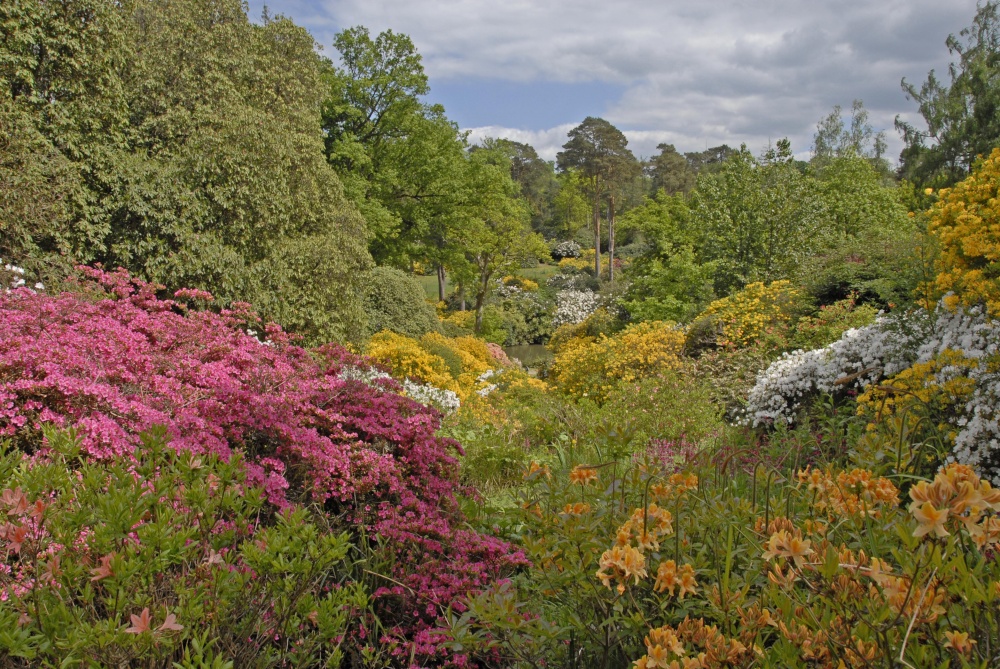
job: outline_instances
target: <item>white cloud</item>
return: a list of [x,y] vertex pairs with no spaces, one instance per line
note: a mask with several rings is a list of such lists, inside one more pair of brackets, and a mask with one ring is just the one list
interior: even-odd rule
[[[735,146],[744,141],[755,149],[787,134],[798,151],[808,150],[817,121],[837,103],[849,109],[852,99],[863,98],[876,126],[887,129],[894,150],[899,146],[891,122],[897,113],[914,110],[898,88],[902,76],[920,82],[931,67],[943,72],[949,60],[943,39],[972,22],[977,0],[885,0],[877,4],[867,0],[704,0],[698,3],[674,0],[505,0],[284,0],[271,8],[291,15],[328,45],[337,29],[361,24],[376,32],[387,29],[410,34],[423,57],[430,80],[497,79],[514,81],[607,82],[626,86],[624,96],[610,104],[607,118],[623,129],[671,138],[680,150],[693,150],[725,142]],[[534,128],[542,155],[551,154],[555,129]],[[583,119],[564,119],[571,127]]]

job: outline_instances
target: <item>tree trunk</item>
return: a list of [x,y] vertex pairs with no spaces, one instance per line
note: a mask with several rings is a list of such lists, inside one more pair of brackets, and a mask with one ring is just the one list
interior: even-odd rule
[[437,268],[438,292],[439,296],[439,302],[444,302],[445,298],[445,283],[446,279],[445,270],[442,265],[438,265]]
[[614,264],[615,242],[615,199],[613,194],[609,199],[609,223],[608,227],[609,231],[609,282],[613,283],[614,279]]
[[474,333],[479,336],[482,332],[482,322],[486,296],[489,283],[489,276],[484,274],[476,296]]
[[463,283],[460,283],[459,286],[460,311],[466,311],[466,305],[465,288]]
[[595,191],[595,195],[593,215],[595,238],[595,273],[599,281],[601,274],[601,248],[600,225],[600,196],[599,191]]

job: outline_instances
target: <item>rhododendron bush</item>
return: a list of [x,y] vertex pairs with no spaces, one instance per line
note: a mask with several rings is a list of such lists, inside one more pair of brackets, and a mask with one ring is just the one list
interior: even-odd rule
[[0,434],[28,455],[46,452],[42,426],[72,426],[78,431],[82,455],[96,462],[130,458],[143,431],[162,425],[173,449],[226,460],[237,452],[245,462],[247,484],[262,487],[269,503],[279,509],[303,502],[319,504],[378,537],[390,557],[382,588],[373,593],[388,628],[419,630],[432,623],[444,605],[492,580],[522,560],[505,544],[463,528],[455,497],[457,442],[435,436],[441,414],[399,394],[401,387],[390,378],[358,379],[352,370],[371,368],[371,362],[332,344],[311,352],[298,346],[276,326],[263,324],[247,309],[237,307],[217,313],[193,307],[211,300],[210,294],[182,290],[172,299],[159,299],[155,287],[125,275],[87,269],[79,292],[50,296],[23,289],[0,295]]

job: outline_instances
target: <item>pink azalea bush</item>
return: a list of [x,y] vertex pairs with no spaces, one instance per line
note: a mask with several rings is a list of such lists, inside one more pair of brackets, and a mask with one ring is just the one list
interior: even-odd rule
[[[275,325],[263,325],[247,307],[239,305],[217,313],[196,308],[212,299],[202,291],[180,291],[171,299],[160,299],[157,287],[137,280],[125,273],[86,269],[80,291],[52,296],[21,289],[0,295],[0,433],[28,454],[45,453],[43,425],[76,426],[84,455],[96,461],[131,457],[144,431],[162,425],[174,449],[228,459],[237,452],[244,461],[248,484],[263,487],[267,500],[278,509],[304,502],[320,504],[331,514],[343,514],[356,528],[378,536],[390,555],[384,587],[375,592],[376,611],[391,621],[390,634],[410,638],[413,632],[428,629],[444,607],[504,575],[525,561],[506,544],[461,527],[462,517],[455,499],[458,443],[436,435],[440,414],[398,394],[398,384],[387,378],[364,384],[340,372],[372,364],[335,344],[307,351]],[[404,644],[399,653],[413,651]]]

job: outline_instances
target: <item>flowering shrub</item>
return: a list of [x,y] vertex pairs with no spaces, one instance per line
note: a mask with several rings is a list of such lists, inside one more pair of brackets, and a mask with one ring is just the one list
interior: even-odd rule
[[[277,326],[264,326],[243,307],[215,313],[193,310],[185,303],[207,301],[211,295],[183,290],[174,301],[157,299],[154,287],[118,273],[90,270],[80,293],[51,296],[20,289],[0,295],[0,435],[26,454],[44,453],[42,425],[75,426],[79,433],[82,458],[98,461],[126,460],[140,444],[140,433],[161,424],[173,449],[225,461],[242,453],[248,486],[261,486],[268,502],[280,509],[303,499],[343,513],[377,536],[389,556],[387,588],[373,591],[375,611],[393,611],[385,620],[387,629],[401,636],[426,627],[458,595],[485,585],[521,560],[508,546],[463,528],[455,497],[457,443],[436,436],[440,414],[398,394],[399,386],[390,379],[353,380],[349,368],[369,368],[372,362],[332,345],[311,352],[298,347]],[[244,333],[248,327],[266,334],[265,343]],[[408,654],[410,647],[402,644],[398,652]]]
[[594,341],[563,348],[555,357],[550,374],[558,388],[573,397],[588,397],[598,402],[604,401],[611,390],[621,383],[631,383],[661,371],[679,368],[681,363],[680,356],[684,346],[685,333],[670,322],[651,321],[632,325],[610,337],[603,335]]
[[268,524],[262,490],[249,487],[238,456],[225,463],[215,454],[198,455],[168,448],[162,434],[141,435],[141,445],[125,458],[80,462],[81,442],[65,432],[47,431],[46,450],[23,461],[20,453],[9,451],[0,458],[3,559],[0,563],[0,620],[8,632],[0,636],[0,656],[9,667],[80,664],[153,667],[188,666],[219,667],[277,665],[324,667],[359,649],[343,641],[350,628],[359,629],[369,602],[363,587],[350,580],[349,536],[330,531],[324,518],[291,508]]
[[970,307],[983,304],[991,317],[1000,316],[1000,285],[993,267],[1000,259],[1000,204],[997,200],[997,188],[1000,183],[1000,149],[994,149],[991,155],[975,168],[970,176],[950,189],[944,189],[939,192],[937,201],[930,210],[930,234],[938,240],[939,253],[935,260],[936,277],[926,288],[932,300],[950,293],[946,299],[950,309],[960,304]]
[[397,379],[409,379],[423,382],[442,389],[457,391],[459,387],[444,358],[429,351],[416,340],[406,336],[386,331],[374,335],[369,341],[365,348],[366,355],[389,368]]
[[725,347],[743,347],[751,344],[762,338],[770,328],[786,329],[791,323],[799,292],[792,287],[790,282],[782,280],[766,285],[760,282],[752,283],[732,295],[712,302],[696,320],[709,323],[716,332],[716,344]]
[[556,294],[556,311],[552,323],[555,328],[565,324],[576,324],[583,321],[600,306],[600,297],[595,293],[586,291],[568,290],[563,290]]
[[536,292],[539,288],[538,283],[525,277],[509,275],[503,278],[503,286],[516,288],[522,291],[531,292]]
[[907,509],[894,480],[865,468],[806,468],[790,477],[716,469],[717,465],[675,474],[641,461],[622,471],[618,464],[568,466],[558,471],[542,465],[529,467],[518,525],[535,567],[470,599],[468,612],[449,617],[449,632],[462,647],[500,656],[505,666],[528,666],[539,656],[556,665],[602,667],[634,666],[638,669],[751,667],[992,666],[997,659],[1000,588],[1000,564],[992,556],[1000,537],[1000,493],[966,466],[952,464],[910,488]]
[[582,250],[580,245],[574,241],[563,241],[556,244],[552,247],[551,254],[552,258],[558,260],[565,258],[575,258],[580,257]]

